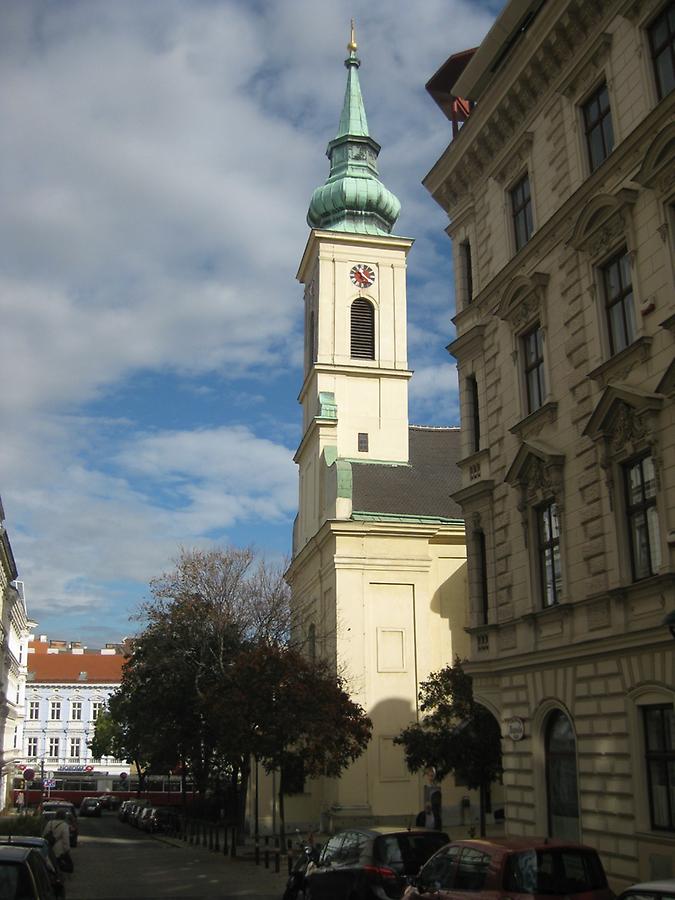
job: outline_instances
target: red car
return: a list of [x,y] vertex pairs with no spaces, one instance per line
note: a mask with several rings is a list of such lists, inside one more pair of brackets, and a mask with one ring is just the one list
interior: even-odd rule
[[614,894],[609,888],[602,864],[594,848],[575,843],[543,838],[504,838],[454,841],[434,854],[421,869],[418,875],[405,891],[404,900],[476,900],[503,900],[507,897],[522,900],[549,900],[556,896],[581,900],[613,900]]

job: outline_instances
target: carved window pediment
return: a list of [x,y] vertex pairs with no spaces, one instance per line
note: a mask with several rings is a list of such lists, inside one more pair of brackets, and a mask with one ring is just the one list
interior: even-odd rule
[[638,183],[651,188],[657,188],[665,195],[675,184],[675,122],[671,122],[658,133],[651,143],[646,153],[641,167],[635,178]]
[[519,486],[523,495],[523,503],[530,507],[536,505],[555,496],[561,506],[563,490],[563,470],[565,458],[563,454],[558,453],[550,446],[540,441],[530,441],[522,443],[505,477],[505,481],[514,487]]
[[596,195],[585,207],[578,218],[568,244],[576,249],[588,252],[592,258],[601,256],[623,241],[627,241],[629,250],[634,250],[632,208],[637,199],[637,191],[623,188],[616,195],[606,194]]
[[672,397],[675,393],[675,358],[669,365],[657,387],[657,392],[666,396]]
[[544,304],[545,294],[549,279],[548,273],[535,272],[530,276],[517,276],[508,283],[502,295],[498,311],[499,317],[511,323],[514,328],[518,330],[539,316],[541,309]]
[[646,446],[653,445],[655,440],[655,419],[663,403],[663,395],[644,392],[622,385],[610,385],[604,391],[584,430],[584,434],[596,442],[603,442],[607,455],[611,458],[625,458],[643,450]]

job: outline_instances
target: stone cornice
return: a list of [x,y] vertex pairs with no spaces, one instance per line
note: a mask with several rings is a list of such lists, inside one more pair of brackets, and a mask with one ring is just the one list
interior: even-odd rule
[[[537,111],[538,102],[549,95],[549,87],[556,89],[561,76],[568,78],[566,68],[590,34],[597,31],[598,21],[613,4],[611,0],[596,0],[591,4],[581,0],[571,0],[565,9],[540,37],[538,46],[532,51],[533,30],[525,59],[517,52],[500,73],[499,82],[503,87],[499,89],[492,83],[456,137],[422,182],[444,209],[454,206],[467,187],[468,182],[490,171],[491,163],[522,126],[526,129]],[[467,181],[466,172],[472,173]]]

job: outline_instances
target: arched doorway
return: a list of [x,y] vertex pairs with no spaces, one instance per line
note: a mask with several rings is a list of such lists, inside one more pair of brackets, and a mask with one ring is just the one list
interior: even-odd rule
[[548,716],[545,727],[546,777],[548,820],[548,836],[572,840],[580,840],[577,773],[576,742],[570,718],[559,710],[555,710]]

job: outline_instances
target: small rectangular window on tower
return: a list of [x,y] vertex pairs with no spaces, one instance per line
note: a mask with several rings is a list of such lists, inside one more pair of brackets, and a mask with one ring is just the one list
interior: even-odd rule
[[368,452],[369,446],[368,437],[368,433],[358,433],[358,452]]

